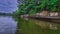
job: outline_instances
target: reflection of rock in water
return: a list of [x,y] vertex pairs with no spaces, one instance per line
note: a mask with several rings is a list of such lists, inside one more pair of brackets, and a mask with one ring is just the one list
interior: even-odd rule
[[28,20],[28,16],[30,15],[27,14],[25,15],[21,15],[20,17],[26,20]]
[[42,21],[34,20],[34,24],[35,23],[41,27],[42,29],[46,29],[57,30],[58,28],[58,24],[47,22]]
[[26,20],[28,20],[28,18],[23,18]]
[[57,30],[57,26],[52,24],[49,24],[49,29]]
[[[32,19],[31,20],[35,22],[33,23],[35,23],[41,27],[43,29],[48,29],[57,30],[59,28],[57,26],[59,25],[54,23],[42,21],[40,20]],[[30,20],[26,17],[25,16],[27,15],[21,15],[21,19],[22,18],[26,20]]]

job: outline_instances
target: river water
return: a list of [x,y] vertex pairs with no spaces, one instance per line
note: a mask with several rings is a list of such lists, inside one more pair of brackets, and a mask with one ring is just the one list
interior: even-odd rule
[[57,23],[53,22],[44,21],[35,19],[31,19],[21,18],[23,19],[19,18],[17,19],[18,23],[18,29],[19,29],[21,30],[17,30],[17,34],[60,34],[60,23],[59,25],[57,21]]
[[17,26],[17,22],[13,20],[15,19],[12,18],[12,16],[0,16],[0,34],[15,34]]
[[[46,21],[36,20],[36,19],[27,19],[25,18],[25,19],[21,19],[20,17],[19,18],[17,17],[14,19],[14,18],[12,18],[12,16],[0,16],[0,34],[15,34],[16,33],[16,34],[49,34],[50,33],[50,34],[60,34],[60,24],[57,24],[57,23],[45,22]],[[18,22],[18,25],[17,25],[17,22]],[[16,22],[16,21],[18,21]],[[18,28],[17,27],[18,27]],[[17,29],[16,29],[17,28]]]

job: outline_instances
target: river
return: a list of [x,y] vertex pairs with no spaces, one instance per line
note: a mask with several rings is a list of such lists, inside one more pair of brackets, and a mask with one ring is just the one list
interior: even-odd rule
[[0,16],[0,34],[15,34],[17,26],[17,22],[13,20],[15,19],[12,18],[12,16]]
[[19,31],[18,29],[16,34],[60,34],[60,24],[51,22],[43,21],[42,20],[30,19],[27,20],[25,17],[25,19],[19,18],[15,20],[19,21],[18,22],[18,26],[17,24]]
[[26,20],[26,19],[27,18],[23,19],[19,17],[16,17],[12,18],[12,16],[0,16],[0,34],[16,34],[14,33],[19,34],[60,34],[60,24],[50,22],[40,21],[42,20],[30,19]]

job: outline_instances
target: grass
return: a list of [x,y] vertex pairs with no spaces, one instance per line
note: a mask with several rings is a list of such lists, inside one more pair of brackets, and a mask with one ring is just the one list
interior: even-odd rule
[[[18,24],[17,23],[18,27],[17,25],[17,30],[16,34],[60,34],[60,29],[54,30],[48,29],[44,29],[40,27],[40,26],[35,23],[35,22],[39,22],[35,20],[30,20],[32,19],[28,20],[24,20],[20,18],[15,19],[17,20]],[[40,20],[40,22],[41,22],[41,21]],[[42,27],[43,27],[43,26],[42,25]]]

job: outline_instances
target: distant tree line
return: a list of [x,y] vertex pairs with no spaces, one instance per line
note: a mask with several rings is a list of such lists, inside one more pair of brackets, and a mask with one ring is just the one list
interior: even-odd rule
[[10,13],[1,13],[0,11],[0,15],[7,16],[12,16],[14,14]]

